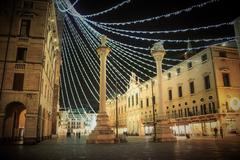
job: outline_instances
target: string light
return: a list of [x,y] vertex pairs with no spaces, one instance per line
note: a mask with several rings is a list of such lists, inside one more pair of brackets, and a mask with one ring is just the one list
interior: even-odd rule
[[117,5],[110,8],[106,10],[102,11],[98,13],[87,15],[82,15],[82,17],[88,18],[98,16],[109,12],[113,10],[115,10],[124,5],[125,4],[132,2],[129,0],[127,0],[119,4],[117,4]]
[[201,8],[209,4],[211,4],[215,2],[217,2],[220,0],[211,0],[209,1],[195,5],[192,6],[184,9],[166,14],[154,17],[144,19],[140,20],[131,21],[127,22],[113,23],[107,23],[99,22],[99,24],[108,25],[126,25],[135,24],[149,22],[155,20],[157,20],[163,18],[169,18],[169,17],[178,15],[185,12],[189,12],[193,10],[191,9],[197,8]]
[[[70,73],[71,79],[73,83],[73,87],[74,87],[75,91],[76,94],[82,108],[87,117],[89,118],[87,114],[86,115],[86,111],[85,108],[84,108],[80,98],[77,92],[77,89],[73,79],[74,79],[70,67],[67,56],[68,54],[65,53],[70,53],[67,46],[66,42],[64,41],[66,41],[63,37],[63,43],[65,47],[64,46],[63,59],[65,60],[66,64],[63,66],[66,66],[62,68],[64,69],[65,68],[66,74],[66,76],[68,80],[69,86],[72,86],[70,83],[71,82],[69,77],[69,73]],[[80,115],[80,112],[77,106],[78,106],[76,102],[75,96],[74,96],[73,92],[72,87],[68,87],[70,88],[70,92],[72,95],[73,100],[74,104],[75,105],[78,112]],[[64,80],[65,80],[64,70],[63,69],[63,74],[64,78],[63,76]],[[72,66],[74,70],[75,73],[75,68],[76,67]],[[78,77],[76,76],[77,80],[79,81]],[[91,108],[94,113],[96,112]],[[72,105],[69,102],[70,106]],[[68,71],[67,69],[68,67]],[[74,74],[76,75],[78,74]]]
[[[69,28],[74,29],[72,28],[73,26],[70,22],[69,24],[69,19],[67,19],[68,24]],[[76,34],[76,31],[71,31],[74,32],[75,37],[78,37],[79,36],[77,32]],[[91,55],[91,53],[90,53],[86,55]],[[93,51],[95,52],[94,48]],[[79,42],[76,43],[79,44]],[[83,43],[82,43],[83,45],[85,44]],[[112,76],[111,73],[110,76]],[[95,66],[97,65],[92,65]],[[85,53],[84,51],[83,53]],[[80,46],[81,46],[81,45],[80,44]],[[87,64],[88,66],[88,63]],[[91,70],[90,69],[90,71],[91,71]],[[111,80],[111,79],[110,78],[110,80]],[[111,87],[110,86],[110,88],[111,88]],[[113,93],[113,90],[112,91]],[[110,93],[111,93],[111,92],[110,91]]]
[[[169,30],[157,31],[141,31],[129,30],[114,28],[113,27],[103,26],[107,29],[109,29],[115,31],[127,33],[136,34],[163,34],[176,33],[192,31],[205,30],[209,29],[218,28],[224,26],[228,26],[233,25],[233,22],[229,22],[227,23],[222,23],[214,25],[203,26],[199,27],[188,28],[182,29]],[[98,23],[90,20],[86,20],[86,21],[96,25],[98,25]]]

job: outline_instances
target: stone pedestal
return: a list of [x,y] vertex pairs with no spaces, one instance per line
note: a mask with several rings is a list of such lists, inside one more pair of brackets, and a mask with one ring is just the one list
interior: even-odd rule
[[169,142],[176,141],[176,137],[173,134],[170,128],[170,125],[168,120],[162,120],[158,122],[156,126],[156,142]]
[[95,128],[89,136],[87,140],[87,143],[91,144],[96,143],[114,143],[115,139],[115,135],[113,131],[109,125],[109,120],[108,116],[105,111],[105,113],[99,113],[97,116],[97,124]]

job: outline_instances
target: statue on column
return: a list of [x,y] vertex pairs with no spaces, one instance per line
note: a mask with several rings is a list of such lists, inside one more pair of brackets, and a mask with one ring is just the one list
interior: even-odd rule
[[100,37],[101,45],[102,47],[106,47],[107,40],[107,36],[105,35],[101,35]]
[[164,51],[163,42],[164,41],[162,41],[154,43],[152,48],[151,49],[151,54],[153,52],[160,51]]

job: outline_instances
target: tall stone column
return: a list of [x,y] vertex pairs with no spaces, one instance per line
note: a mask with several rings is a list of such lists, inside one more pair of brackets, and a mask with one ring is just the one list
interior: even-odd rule
[[163,107],[163,96],[162,77],[162,61],[165,54],[165,51],[163,46],[161,42],[158,42],[154,44],[151,50],[151,53],[155,60],[156,64],[157,73],[156,82],[157,87],[156,88],[156,108],[158,108],[160,112],[160,116],[156,125],[156,135],[155,140],[158,141],[162,142],[165,141],[176,141],[176,137],[174,136],[173,135],[171,130],[170,129],[170,124],[168,120],[164,118],[166,118],[166,109],[164,105]]
[[115,137],[115,135],[109,124],[109,118],[106,112],[106,63],[107,57],[111,50],[110,48],[106,46],[107,37],[103,35],[103,36],[99,37],[101,38],[101,46],[96,49],[99,55],[100,59],[100,86],[99,95],[100,93],[99,102],[99,111],[97,117],[97,124],[95,128],[89,136],[87,140],[87,143],[114,143]]

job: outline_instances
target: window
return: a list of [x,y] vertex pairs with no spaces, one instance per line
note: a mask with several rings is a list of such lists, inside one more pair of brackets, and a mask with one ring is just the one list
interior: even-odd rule
[[154,97],[153,95],[152,100],[153,105],[155,105],[155,95]]
[[219,54],[220,57],[227,57],[226,52],[224,51],[220,51]]
[[188,69],[191,69],[192,67],[192,62],[188,62],[187,65]]
[[20,36],[27,37],[29,36],[30,26],[30,22],[32,21],[23,19],[21,22],[20,35]]
[[178,96],[181,97],[182,97],[182,86],[179,86],[178,89]]
[[193,81],[189,83],[190,89],[190,93],[193,94],[194,94],[195,90],[194,89],[194,82]]
[[147,97],[146,101],[146,105],[148,108],[149,104],[149,99]]
[[138,105],[138,93],[136,93],[136,105]]
[[27,48],[17,48],[17,52],[16,59],[17,63],[19,61],[23,61],[23,63],[26,59]]
[[224,73],[222,74],[223,76],[223,82],[225,87],[229,87],[230,85],[229,73]]
[[201,57],[201,61],[203,62],[207,61],[207,54],[203,54]]
[[132,95],[132,106],[134,106],[134,95]]
[[130,97],[128,97],[128,107],[130,107]]
[[205,89],[210,89],[210,80],[209,75],[208,75],[204,77]]
[[168,75],[168,79],[172,78],[171,77],[171,73],[166,74]]
[[172,90],[168,90],[169,101],[170,100],[172,100]]
[[28,9],[32,9],[33,7],[33,2],[31,1],[24,1],[23,6],[23,8]]
[[182,69],[178,68],[175,70],[177,71],[177,75],[179,75],[181,70]]
[[143,101],[141,99],[140,103],[142,109],[143,107]]
[[14,75],[13,86],[13,90],[18,91],[22,91],[23,89],[24,78],[24,74],[22,73],[15,73]]

